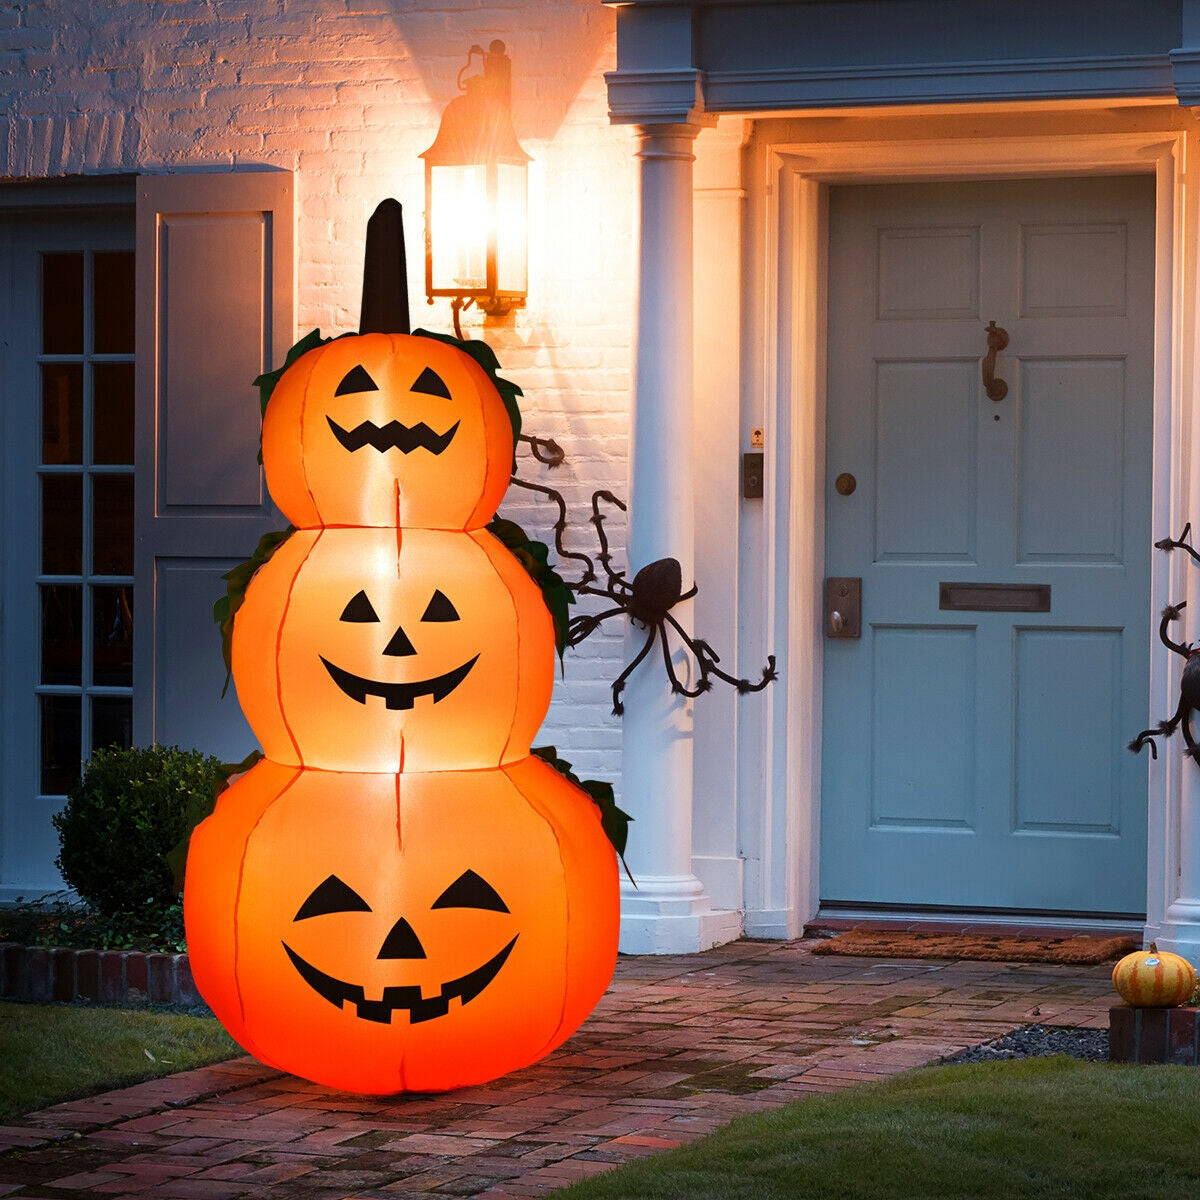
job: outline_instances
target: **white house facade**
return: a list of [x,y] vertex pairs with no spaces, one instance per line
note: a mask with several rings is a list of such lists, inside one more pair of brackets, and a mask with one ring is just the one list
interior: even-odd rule
[[[654,655],[630,677],[623,718],[612,716],[609,686],[644,636],[615,628],[569,654],[542,737],[586,775],[613,780],[632,817],[621,944],[629,952],[693,951],[739,936],[792,937],[817,915],[900,914],[1129,927],[1200,959],[1200,775],[1178,735],[1134,756],[1125,744],[1177,710],[1181,661],[1157,637],[1161,610],[1188,601],[1169,634],[1185,644],[1200,604],[1200,567],[1152,548],[1200,517],[1200,444],[1192,415],[1196,378],[1200,0],[983,4],[972,0],[575,0],[554,5],[323,0],[55,1],[14,9],[0,32],[0,81],[9,121],[0,188],[3,473],[0,656],[0,899],[55,887],[51,815],[90,748],[116,740],[176,742],[239,760],[254,743],[231,700],[219,701],[223,669],[209,615],[223,573],[278,524],[256,462],[258,403],[249,382],[313,326],[332,334],[356,328],[364,223],[379,199],[395,194],[408,216],[414,323],[447,330],[449,306],[419,304],[422,163],[469,47],[502,38],[513,61],[514,122],[530,166],[528,305],[502,317],[466,313],[463,332],[487,339],[523,395],[526,428],[567,450],[558,474],[522,459],[568,497],[572,543],[590,551],[589,496],[603,486],[631,501],[627,528],[612,530],[632,569],[672,555],[699,590],[675,615],[750,679],[773,654],[780,678],[756,696],[720,687],[692,701],[672,696]],[[547,540],[553,514],[526,499],[502,510]]]

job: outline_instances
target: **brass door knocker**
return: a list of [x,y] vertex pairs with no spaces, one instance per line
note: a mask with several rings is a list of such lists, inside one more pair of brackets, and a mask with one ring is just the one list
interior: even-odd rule
[[988,398],[997,403],[1006,397],[1009,388],[1004,380],[995,376],[996,357],[998,352],[1005,349],[1009,343],[1009,334],[992,319],[986,330],[988,351],[982,362],[982,379]]

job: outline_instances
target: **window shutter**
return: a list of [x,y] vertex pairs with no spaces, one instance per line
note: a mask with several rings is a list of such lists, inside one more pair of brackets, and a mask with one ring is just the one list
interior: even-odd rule
[[231,690],[222,700],[225,672],[211,606],[226,590],[220,575],[251,554],[261,534],[288,524],[269,499],[258,457],[260,421],[255,376],[280,364],[294,339],[293,178],[287,171],[141,176],[137,192],[137,293],[134,737],[139,744],[152,741],[208,751],[227,761],[240,760],[256,744]]

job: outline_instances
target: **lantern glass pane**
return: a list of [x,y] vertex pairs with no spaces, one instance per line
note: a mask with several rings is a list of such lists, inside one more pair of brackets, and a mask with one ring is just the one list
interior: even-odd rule
[[430,173],[430,221],[433,288],[439,290],[470,290],[486,288],[486,262],[488,223],[487,210],[486,167],[477,166],[434,166]]
[[527,292],[527,168],[523,165],[499,163],[497,167],[497,236],[496,243],[497,289],[501,292]]

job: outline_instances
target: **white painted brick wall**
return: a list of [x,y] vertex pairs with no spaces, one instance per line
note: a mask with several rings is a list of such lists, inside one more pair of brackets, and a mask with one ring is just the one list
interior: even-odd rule
[[[525,430],[560,441],[568,460],[556,473],[523,458],[522,475],[561,488],[571,507],[570,547],[594,551],[589,496],[598,486],[626,494],[634,272],[636,173],[632,132],[609,125],[603,72],[615,65],[614,16],[594,0],[0,0],[0,93],[8,119],[0,175],[22,179],[101,173],[274,166],[294,171],[297,188],[297,329],[337,333],[357,327],[365,221],[381,197],[395,194],[407,211],[414,324],[448,330],[448,305],[425,308],[420,258],[424,166],[418,155],[431,143],[469,46],[503,38],[513,61],[515,126],[531,156],[530,306],[510,317],[486,322],[468,313],[464,330],[493,344],[507,376],[523,387]],[[623,667],[621,623],[616,620],[568,656],[540,742],[552,743],[586,776],[619,781],[620,726],[611,713],[609,685]],[[504,512],[550,541],[552,507],[514,489]],[[624,524],[615,511],[606,526],[621,562]]]

